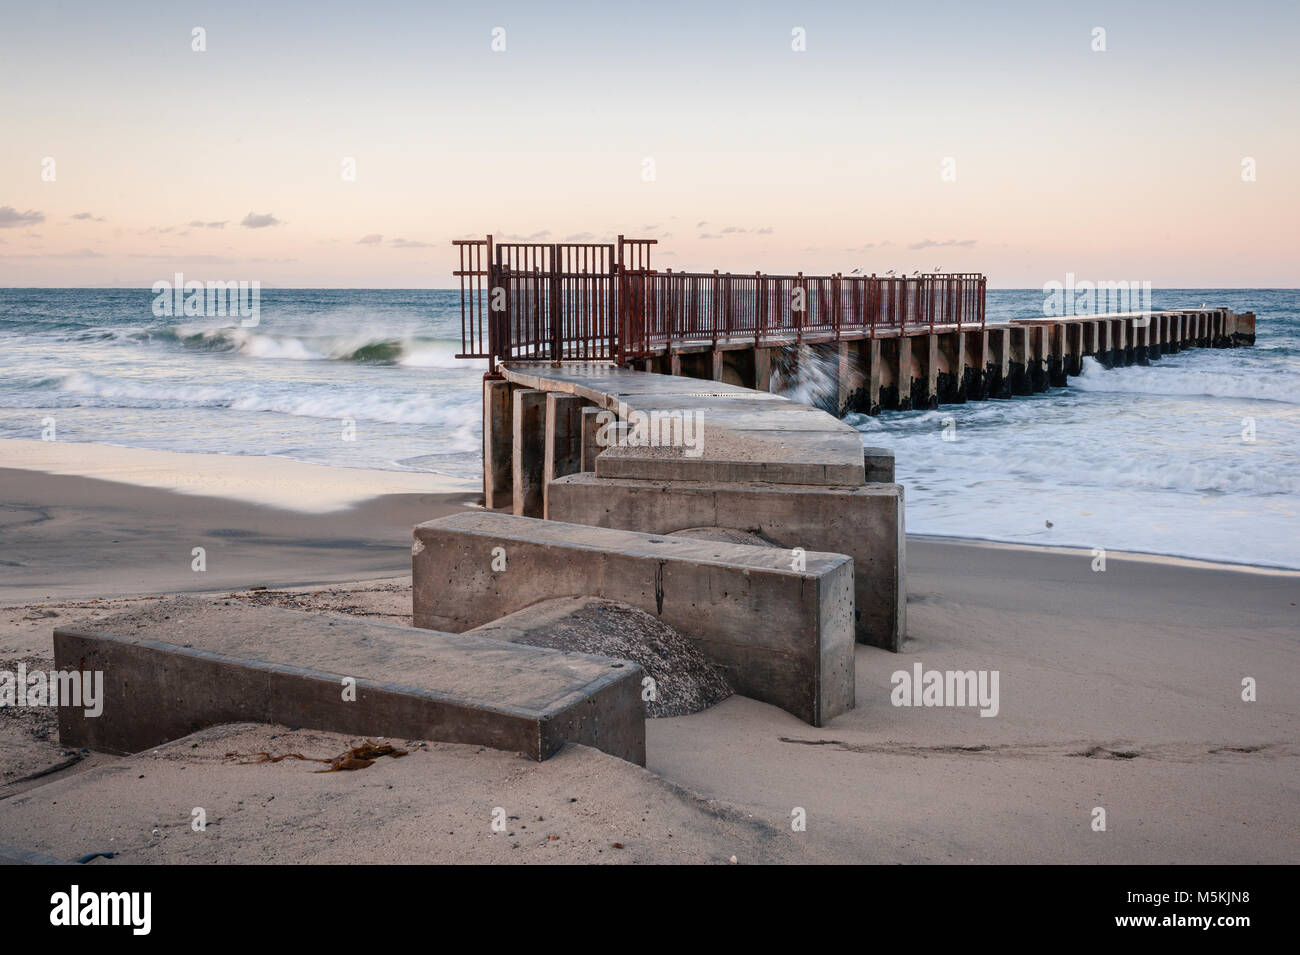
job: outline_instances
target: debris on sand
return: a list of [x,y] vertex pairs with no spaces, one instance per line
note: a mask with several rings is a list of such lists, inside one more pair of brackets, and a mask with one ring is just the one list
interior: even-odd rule
[[277,763],[287,759],[324,763],[330,768],[314,771],[320,773],[360,770],[369,767],[379,758],[386,756],[397,758],[407,755],[408,751],[396,748],[390,744],[380,744],[368,740],[338,756],[328,758],[310,757],[294,752],[273,756],[268,751],[246,754],[231,752],[225,754],[226,758],[240,760],[239,765],[252,765],[270,762]]

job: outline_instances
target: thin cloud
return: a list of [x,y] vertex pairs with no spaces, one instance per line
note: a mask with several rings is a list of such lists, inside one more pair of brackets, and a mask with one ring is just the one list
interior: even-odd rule
[[270,227],[282,224],[281,220],[276,219],[273,214],[258,214],[251,212],[241,220],[240,225],[245,227],[254,229]]
[[970,239],[964,240],[949,239],[941,241],[937,241],[929,239],[925,239],[915,243],[909,244],[907,248],[911,250],[920,250],[929,248],[948,247],[971,248],[975,246],[977,240]]
[[418,241],[409,241],[402,238],[392,240],[391,247],[403,249],[426,248],[433,247],[432,244]]
[[130,253],[127,257],[132,259],[172,261],[177,262],[209,264],[219,265],[230,264],[241,261],[233,258],[208,254],[187,254],[179,252],[172,253]]
[[735,226],[734,225],[724,227],[719,234],[726,235],[742,235],[746,234],[763,235],[769,235],[774,233],[774,229],[771,226],[751,229],[746,227]]
[[0,258],[23,259],[79,259],[104,258],[106,255],[87,248],[65,252],[32,254],[28,253],[2,256]]
[[0,206],[0,228],[14,228],[42,224],[45,220],[45,215],[39,211],[30,209],[24,212],[19,212],[11,206]]
[[85,220],[97,222],[102,222],[106,221],[104,217],[97,217],[88,212],[74,214],[71,218],[74,220]]
[[228,220],[206,222],[201,220],[192,220],[187,224],[191,227],[195,228],[222,229],[227,224]]
[[359,239],[357,244],[368,245],[377,245],[382,243],[383,238],[382,234],[367,234]]

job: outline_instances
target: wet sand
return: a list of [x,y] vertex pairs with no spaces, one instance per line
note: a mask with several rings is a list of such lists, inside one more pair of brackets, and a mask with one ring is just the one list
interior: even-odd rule
[[[28,602],[75,597],[192,592],[350,580],[399,572],[409,564],[412,525],[446,515],[481,500],[481,493],[461,491],[391,494],[373,498],[321,515],[222,497],[180,493],[102,479],[0,468],[0,603]],[[205,571],[194,570],[195,547],[203,547]]]

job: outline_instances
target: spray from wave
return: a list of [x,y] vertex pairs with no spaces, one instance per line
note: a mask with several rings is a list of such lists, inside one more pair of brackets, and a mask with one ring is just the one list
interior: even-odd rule
[[837,413],[838,393],[839,357],[834,352],[802,344],[786,346],[773,350],[771,390],[793,401],[822,409],[831,413]]
[[235,353],[248,358],[299,361],[336,361],[427,368],[448,368],[463,367],[454,356],[459,350],[459,342],[421,337],[393,337],[379,333],[377,337],[364,333],[349,335],[295,335],[273,334],[242,327],[195,328],[184,326],[171,327],[139,333],[144,340],[174,341],[189,349]]

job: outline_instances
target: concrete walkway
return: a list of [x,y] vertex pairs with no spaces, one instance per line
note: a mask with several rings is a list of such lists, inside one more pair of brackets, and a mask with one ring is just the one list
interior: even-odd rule
[[610,448],[602,453],[596,464],[597,477],[660,480],[733,481],[762,481],[767,483],[857,485],[864,484],[862,435],[831,415],[777,395],[720,382],[620,368],[606,363],[555,364],[515,362],[502,366],[502,374],[511,384],[541,391],[574,395],[626,418],[630,411],[648,416],[691,415],[700,425],[698,447],[664,446]]

